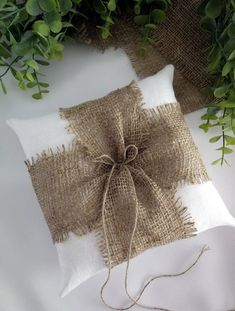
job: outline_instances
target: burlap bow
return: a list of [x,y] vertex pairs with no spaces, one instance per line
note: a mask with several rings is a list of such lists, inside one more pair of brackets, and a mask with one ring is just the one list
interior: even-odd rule
[[[192,236],[195,232],[194,224],[186,210],[175,196],[176,188],[179,182],[192,183],[199,183],[209,179],[183,118],[179,104],[169,104],[150,110],[144,109],[140,91],[134,83],[128,86],[111,93],[100,99],[67,109],[60,109],[61,116],[69,122],[69,130],[75,134],[75,141],[71,147],[49,155],[45,153],[32,163],[27,163],[34,187],[55,242],[61,242],[65,240],[70,232],[80,235],[95,229],[98,235],[99,246],[109,270],[109,275],[112,267],[124,261],[128,261],[126,280],[130,258],[134,256],[148,248]],[[101,295],[108,281],[109,277],[101,290]],[[134,299],[130,297],[135,305],[139,302]],[[120,310],[129,309],[132,305]]]

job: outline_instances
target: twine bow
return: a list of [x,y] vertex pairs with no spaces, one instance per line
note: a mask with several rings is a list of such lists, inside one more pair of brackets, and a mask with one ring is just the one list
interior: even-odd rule
[[208,245],[204,245],[195,261],[191,264],[188,268],[181,272],[176,274],[168,274],[158,275],[150,279],[143,287],[137,296],[137,298],[132,297],[128,289],[128,274],[130,263],[132,248],[132,244],[136,229],[138,220],[138,205],[135,201],[135,217],[130,239],[127,257],[127,262],[125,274],[125,291],[128,297],[132,302],[131,304],[126,307],[121,308],[119,307],[115,307],[107,303],[103,295],[105,287],[106,287],[110,279],[111,273],[111,265],[109,244],[107,228],[105,219],[106,205],[106,201],[112,177],[115,169],[123,169],[127,170],[131,177],[133,183],[133,187],[135,187],[134,181],[132,177],[131,172],[128,166],[131,162],[135,160],[138,154],[138,147],[133,144],[130,144],[125,148],[123,156],[123,160],[120,162],[115,162],[111,156],[104,154],[94,160],[94,162],[104,164],[111,167],[104,190],[102,204],[102,225],[104,234],[107,253],[108,261],[108,273],[107,278],[101,288],[100,293],[101,298],[104,304],[109,308],[117,311],[121,311],[130,309],[136,305],[141,307],[145,309],[154,310],[167,311],[171,311],[171,310],[155,306],[148,306],[144,304],[141,304],[138,302],[146,289],[153,281],[160,278],[171,277],[176,277],[184,274],[194,267],[198,261],[205,251],[209,249]]

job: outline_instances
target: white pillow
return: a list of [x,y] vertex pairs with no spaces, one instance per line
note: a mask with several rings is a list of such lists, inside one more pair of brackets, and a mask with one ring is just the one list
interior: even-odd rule
[[[27,159],[29,159],[36,154],[41,152],[43,150],[50,148],[56,150],[57,146],[64,144],[66,146],[70,144],[74,137],[72,134],[68,134],[65,129],[67,125],[66,121],[61,119],[58,112],[41,117],[26,119],[11,119],[7,120],[7,124],[15,131],[23,147]],[[141,90],[145,104],[144,108],[152,108],[159,105],[167,103],[174,103],[176,100],[172,84],[173,83],[174,69],[173,65],[169,65],[155,75],[146,78],[138,82],[137,83]]]
[[[63,283],[61,296],[63,297],[80,284],[103,269],[105,266],[97,244],[95,233],[91,232],[89,234],[79,237],[72,233],[69,234],[69,238],[64,242],[55,244],[58,254],[62,273]],[[7,121],[8,125],[13,129],[19,138],[25,153],[28,159],[49,148],[56,150],[57,146],[63,145],[68,146],[72,141],[74,136],[66,131],[67,121],[61,119],[57,111],[56,113],[38,118],[28,119],[23,120],[17,119],[11,119]],[[228,225],[235,226],[235,219],[231,216],[217,191],[211,181],[202,184],[178,186],[177,195],[181,197],[183,206],[187,206],[189,214],[192,216],[198,233],[217,226]],[[173,87],[174,66],[169,65],[156,74],[137,82],[143,96],[144,108],[151,108],[168,103],[176,103]]]

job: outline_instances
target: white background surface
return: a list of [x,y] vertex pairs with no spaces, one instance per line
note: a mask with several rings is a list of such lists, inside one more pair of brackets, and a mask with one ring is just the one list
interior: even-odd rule
[[[55,111],[60,107],[71,106],[89,99],[97,98],[118,87],[124,86],[137,77],[123,52],[110,50],[103,54],[87,47],[70,46],[65,49],[63,61],[55,63],[44,69],[46,80],[50,82],[50,91],[41,102],[31,99],[30,92],[22,92],[15,86],[15,82],[10,78],[7,84],[9,93],[6,97],[0,93],[0,311],[106,311],[99,298],[99,291],[106,274],[102,272],[83,284],[64,299],[59,298],[60,286],[60,274],[56,251],[51,241],[49,232],[31,185],[24,161],[24,155],[16,136],[5,124],[5,120],[12,117],[23,118],[38,117]],[[235,309],[235,228],[223,227],[207,231],[193,238],[148,251],[131,262],[130,282],[133,293],[154,273],[176,273],[186,268],[197,255],[202,245],[207,243],[211,248],[192,271],[185,275],[174,279],[166,279],[158,281],[147,290],[143,302],[179,311],[226,311]],[[219,157],[214,146],[208,143],[209,135],[205,135],[198,127],[202,110],[185,117],[208,170],[209,174],[231,213],[235,216],[235,154],[228,157],[231,167],[215,167],[210,165],[211,161]],[[124,265],[114,269],[113,278],[107,291],[107,300],[121,306],[125,301],[123,287],[123,279]],[[137,307],[132,310],[141,310]]]

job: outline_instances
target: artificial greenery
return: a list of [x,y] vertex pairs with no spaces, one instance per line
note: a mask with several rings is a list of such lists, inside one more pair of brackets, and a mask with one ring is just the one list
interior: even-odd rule
[[207,0],[202,3],[198,13],[201,15],[201,27],[210,33],[212,38],[212,45],[208,55],[208,72],[213,76],[212,98],[211,102],[207,105],[207,113],[201,117],[205,122],[199,126],[206,132],[210,129],[215,127],[220,129],[221,134],[210,139],[211,143],[221,142],[221,146],[217,149],[220,153],[220,157],[212,163],[215,164],[219,164],[228,163],[224,156],[233,152],[233,145],[235,145],[235,0]]
[[[44,93],[48,93],[49,84],[43,80],[43,75],[40,71],[42,66],[48,66],[51,60],[61,60],[65,40],[74,32],[83,32],[85,24],[92,24],[99,28],[101,36],[104,40],[112,35],[112,27],[118,20],[123,13],[132,16],[136,24],[140,27],[141,37],[141,43],[138,52],[142,57],[145,53],[147,44],[154,44],[150,33],[156,28],[158,24],[166,19],[166,13],[172,2],[171,0],[0,0],[0,87],[5,94],[7,91],[3,78],[10,72],[22,90],[33,89],[32,98],[41,99]],[[235,0],[204,0],[198,11],[201,17],[201,27],[206,31],[211,33],[212,45],[208,54],[208,71],[213,78],[212,99],[207,106],[207,112],[202,118],[205,122],[199,126],[206,132],[213,127],[220,128],[221,134],[210,139],[211,143],[221,142],[221,146],[217,149],[221,155],[213,164],[226,163],[225,155],[233,152],[231,145],[235,145]]]
[[156,25],[164,20],[166,16],[166,12],[172,0],[60,0],[0,0],[0,86],[5,94],[7,91],[4,81],[6,74],[11,73],[16,80],[19,87],[23,90],[30,88],[36,90],[32,96],[35,99],[41,99],[44,93],[49,93],[48,88],[49,84],[42,80],[43,75],[40,71],[40,67],[49,65],[51,60],[58,60],[62,59],[63,43],[72,31],[84,31],[84,23],[90,22],[100,29],[102,38],[105,39],[111,35],[111,27],[123,12],[128,12],[133,16],[135,23],[139,25],[142,33],[142,44],[139,53],[144,54],[145,50],[144,43],[151,42],[151,31],[157,27]]

